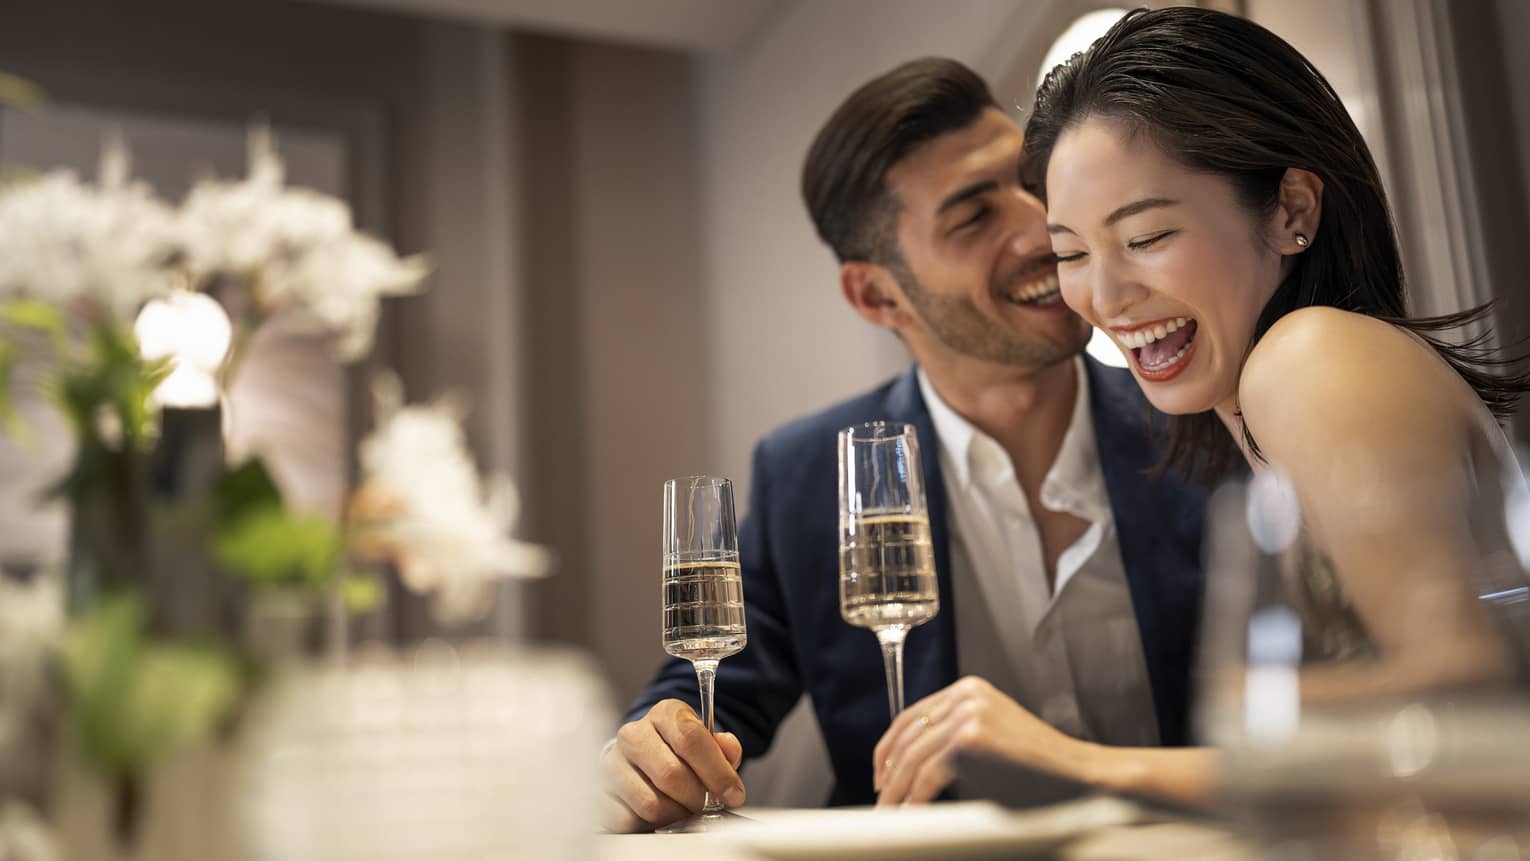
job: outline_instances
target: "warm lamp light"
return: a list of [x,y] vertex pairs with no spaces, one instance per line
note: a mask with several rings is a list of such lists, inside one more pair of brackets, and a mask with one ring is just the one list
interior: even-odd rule
[[137,318],[134,329],[143,357],[149,359],[172,358],[173,371],[155,390],[153,398],[160,406],[203,407],[217,404],[219,397],[216,375],[231,343],[232,326],[226,313],[218,302],[205,294],[177,291],[166,298],[148,302]]

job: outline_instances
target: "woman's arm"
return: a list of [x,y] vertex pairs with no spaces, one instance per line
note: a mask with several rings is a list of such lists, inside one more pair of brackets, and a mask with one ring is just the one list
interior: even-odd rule
[[[1272,327],[1245,365],[1239,393],[1243,416],[1267,461],[1287,473],[1299,499],[1308,532],[1332,561],[1344,590],[1381,653],[1376,661],[1306,669],[1301,676],[1303,701],[1362,701],[1504,677],[1509,668],[1506,649],[1478,605],[1470,575],[1476,552],[1469,519],[1477,490],[1469,452],[1478,421],[1476,395],[1432,350],[1405,332],[1375,319],[1327,308],[1308,308],[1290,314]],[[954,779],[954,755],[965,751],[1002,758],[1111,791],[1196,806],[1213,800],[1222,755],[1208,748],[1113,748],[1071,738],[1042,721],[982,680],[969,677],[908,707],[894,722],[876,748],[875,776],[882,805],[930,800]]]
[[1339,582],[1382,656],[1375,664],[1312,670],[1303,674],[1303,699],[1366,698],[1496,678],[1508,672],[1507,652],[1477,601],[1470,574],[1478,553],[1470,523],[1477,492],[1497,492],[1497,487],[1478,488],[1471,458],[1471,434],[1480,433],[1480,405],[1473,391],[1432,349],[1406,331],[1369,317],[1328,308],[1306,308],[1288,315],[1273,326],[1247,360],[1238,392],[1244,420],[1266,459],[1289,477],[1301,505],[1305,526],[1334,566]]
[[1214,793],[1222,754],[1211,748],[1137,748],[1114,747],[1079,742],[1087,747],[1084,763],[1085,782],[1106,791],[1129,796],[1155,799],[1189,807],[1209,806],[1215,799]]
[[979,677],[969,676],[907,707],[896,719],[876,747],[874,778],[881,806],[930,801],[955,779],[955,761],[958,753],[978,754],[1017,763],[1112,792],[1149,797],[1188,806],[1200,806],[1212,801],[1219,755],[1210,749],[1109,747],[1072,738],[1043,721]]

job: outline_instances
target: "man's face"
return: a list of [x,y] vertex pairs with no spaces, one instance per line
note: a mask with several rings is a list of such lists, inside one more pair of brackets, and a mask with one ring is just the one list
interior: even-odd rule
[[911,307],[911,321],[898,329],[918,360],[925,364],[942,355],[964,357],[1031,371],[1075,357],[1089,340],[1090,327],[1061,301],[1043,204],[1020,184],[1021,133],[1014,123],[997,109],[987,109],[971,126],[937,137],[913,151],[886,173],[886,185],[900,206],[896,235],[904,265],[889,265]]

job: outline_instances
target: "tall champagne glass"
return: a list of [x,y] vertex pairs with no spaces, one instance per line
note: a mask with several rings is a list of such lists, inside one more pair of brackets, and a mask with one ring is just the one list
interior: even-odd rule
[[[732,484],[728,478],[694,476],[669,480],[664,484],[663,511],[663,645],[668,654],[691,661],[698,676],[702,716],[708,732],[714,732],[714,677],[720,660],[743,650],[747,641]],[[707,792],[702,813],[665,831],[707,830],[720,822],[726,813],[720,800]]]
[[843,429],[838,436],[839,469],[840,599],[842,616],[850,624],[871,629],[877,636],[883,654],[891,716],[895,717],[904,707],[903,650],[908,631],[936,616],[939,606],[928,513],[914,427],[904,424],[876,422]]

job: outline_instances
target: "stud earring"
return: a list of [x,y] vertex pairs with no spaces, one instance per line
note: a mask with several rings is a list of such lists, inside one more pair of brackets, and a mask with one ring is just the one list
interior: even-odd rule
[[1304,248],[1308,247],[1310,243],[1307,237],[1303,234],[1298,232],[1295,235],[1294,241],[1298,247]]

